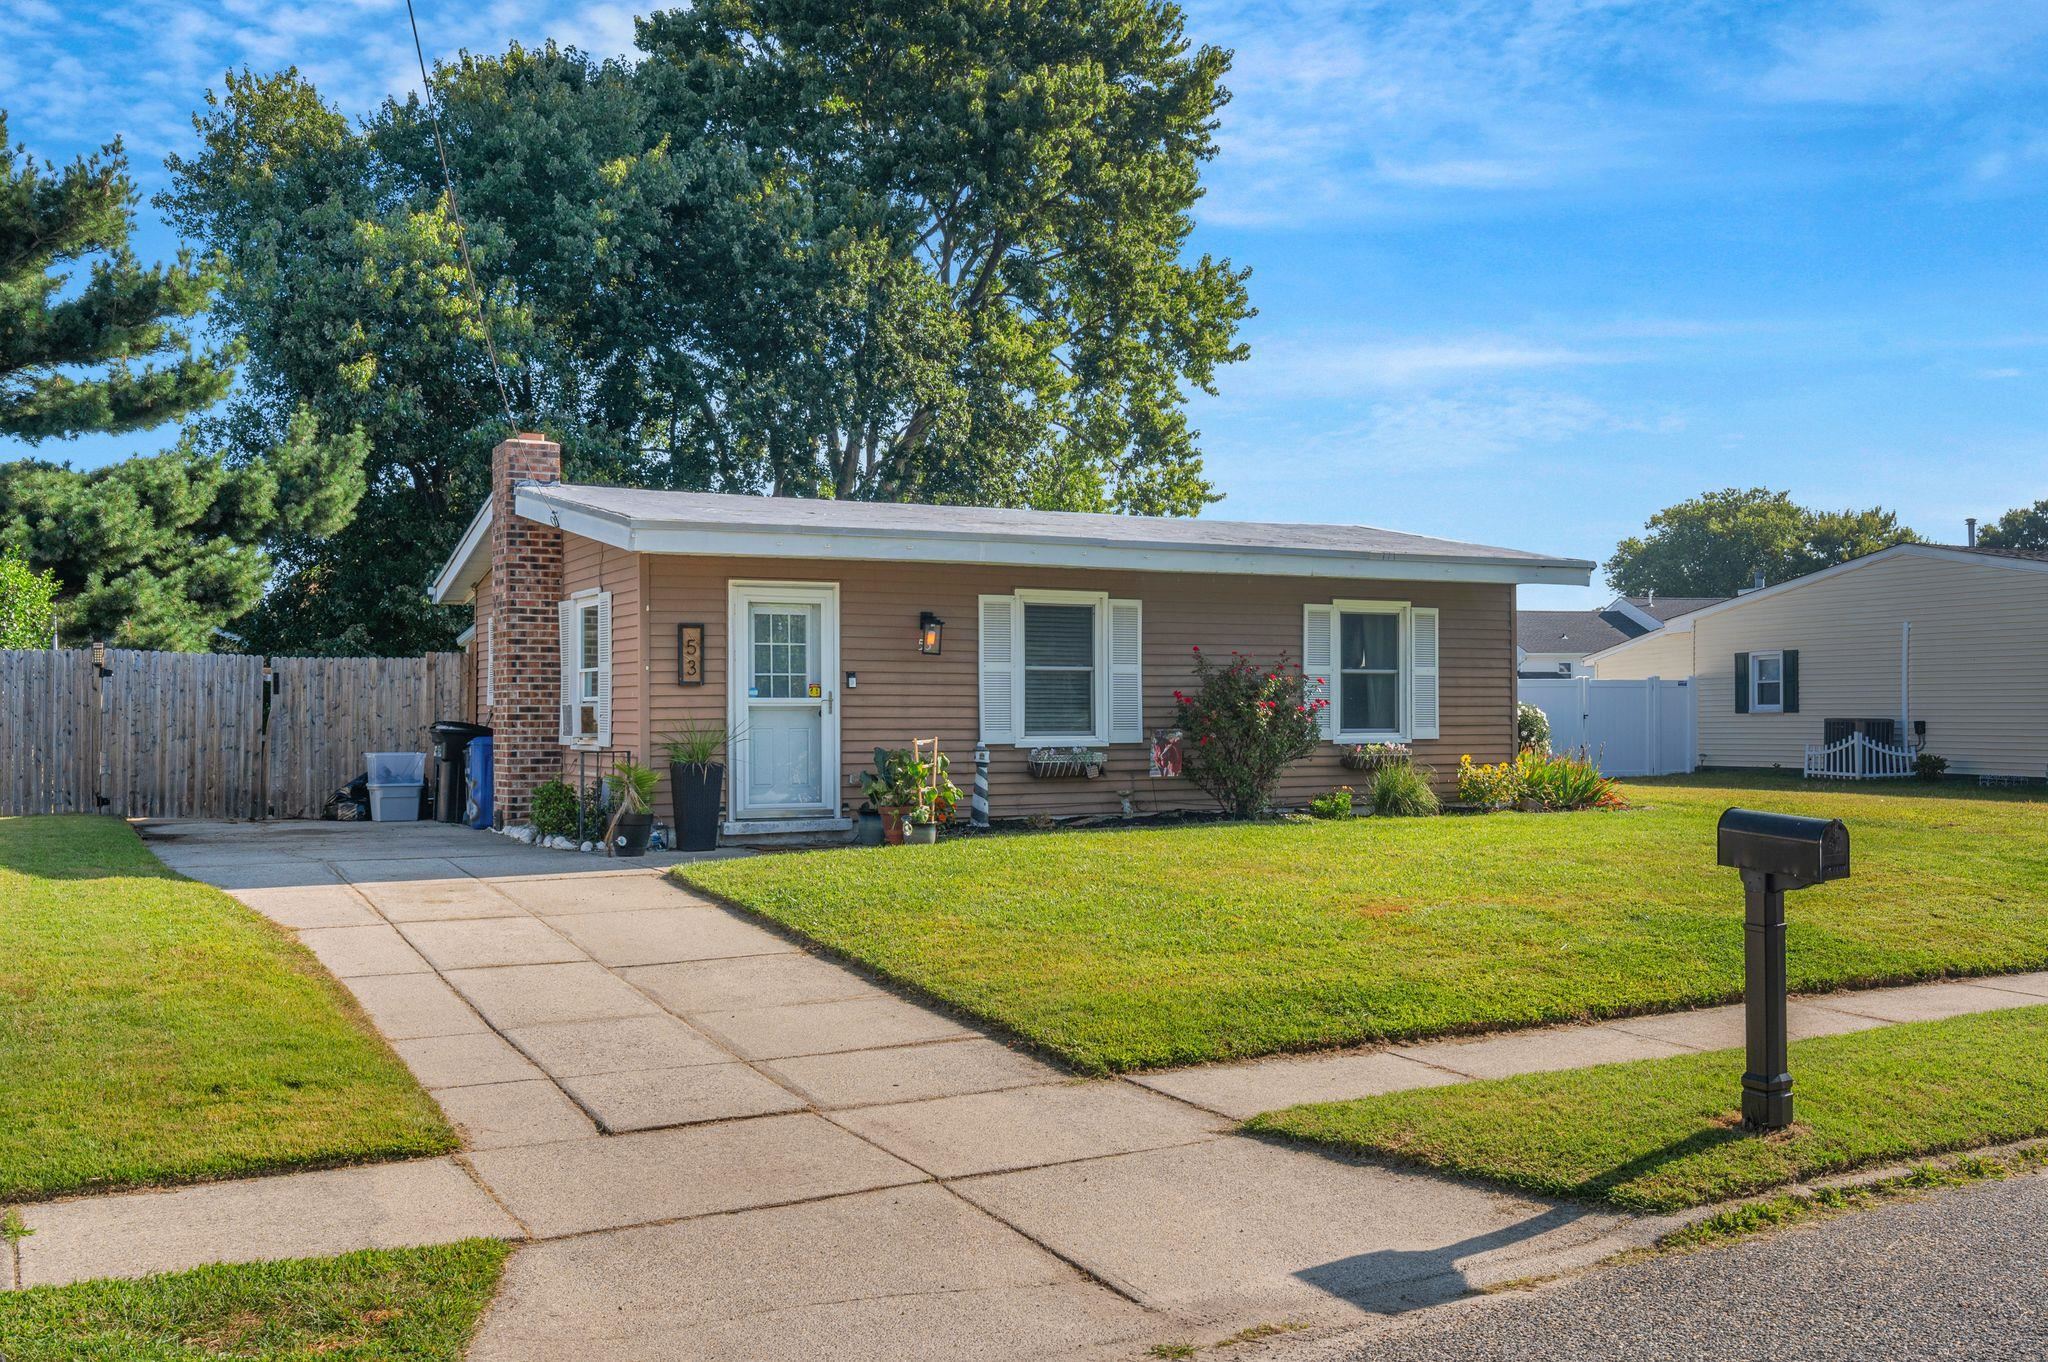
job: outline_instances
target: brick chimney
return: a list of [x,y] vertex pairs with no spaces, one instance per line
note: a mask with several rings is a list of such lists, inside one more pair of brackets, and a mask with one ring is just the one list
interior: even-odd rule
[[561,447],[540,434],[522,433],[493,449],[491,468],[491,590],[489,608],[495,802],[507,825],[527,820],[532,789],[561,772],[558,605],[563,593],[563,532],[549,524],[520,518],[514,510],[514,492],[522,483],[554,483],[562,481]]

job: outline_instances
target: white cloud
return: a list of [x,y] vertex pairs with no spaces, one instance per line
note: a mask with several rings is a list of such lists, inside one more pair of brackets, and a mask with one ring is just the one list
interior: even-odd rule
[[1255,346],[1246,374],[1263,395],[1349,397],[1364,389],[1402,389],[1514,372],[1613,362],[1616,357],[1566,346],[1504,337],[1418,339],[1387,342],[1353,342],[1319,339],[1282,339]]
[[1867,0],[1853,6],[1832,6],[1788,20],[1771,36],[1779,58],[1755,80],[1754,91],[1765,98],[1793,101],[1896,104],[1916,102],[2037,65],[2048,42],[2048,8],[2034,0]]

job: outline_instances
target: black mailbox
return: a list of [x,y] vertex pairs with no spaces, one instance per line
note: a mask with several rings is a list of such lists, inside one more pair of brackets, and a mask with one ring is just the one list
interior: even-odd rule
[[1849,876],[1850,852],[1848,828],[1840,821],[1730,808],[1720,818],[1717,831],[1717,862],[1721,866],[1765,873],[1778,879],[1780,889],[1795,889]]
[[1747,1066],[1742,1078],[1741,1110],[1745,1123],[1758,1130],[1779,1130],[1793,1122],[1793,1083],[1788,1067],[1788,1018],[1785,893],[1850,875],[1850,837],[1842,821],[1730,808],[1720,818],[1717,831],[1717,862],[1741,870],[1745,896],[1744,998]]

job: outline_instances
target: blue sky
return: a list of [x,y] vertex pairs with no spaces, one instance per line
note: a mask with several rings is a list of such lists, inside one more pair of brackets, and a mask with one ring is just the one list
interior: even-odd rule
[[[1221,145],[1199,213],[1198,245],[1253,267],[1252,357],[1195,407],[1211,474],[1228,498],[1213,513],[1238,518],[1357,521],[1602,559],[1655,508],[1714,486],[1765,484],[1820,506],[1887,504],[1930,537],[1960,538],[1962,521],[2048,496],[2048,242],[2048,7],[2037,0],[1723,0],[1419,0],[1415,3],[1199,3],[1188,5],[1191,34],[1237,51]],[[60,160],[119,131],[148,190],[161,182],[161,156],[188,144],[190,111],[227,66],[297,64],[350,111],[416,84],[402,1],[8,0],[0,6],[0,95],[17,138]],[[633,6],[571,0],[417,1],[431,56],[553,37],[605,54],[629,49]],[[163,437],[44,448],[96,463]],[[1595,589],[1524,589],[1524,605],[1571,606],[1600,595]],[[173,243],[150,221],[142,245],[161,254]]]

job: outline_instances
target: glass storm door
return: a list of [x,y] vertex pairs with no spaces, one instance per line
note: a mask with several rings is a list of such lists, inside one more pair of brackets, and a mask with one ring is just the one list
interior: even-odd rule
[[740,818],[836,815],[837,729],[832,682],[836,668],[836,598],[828,589],[749,587],[735,589],[734,625],[742,646],[735,650],[735,800]]

